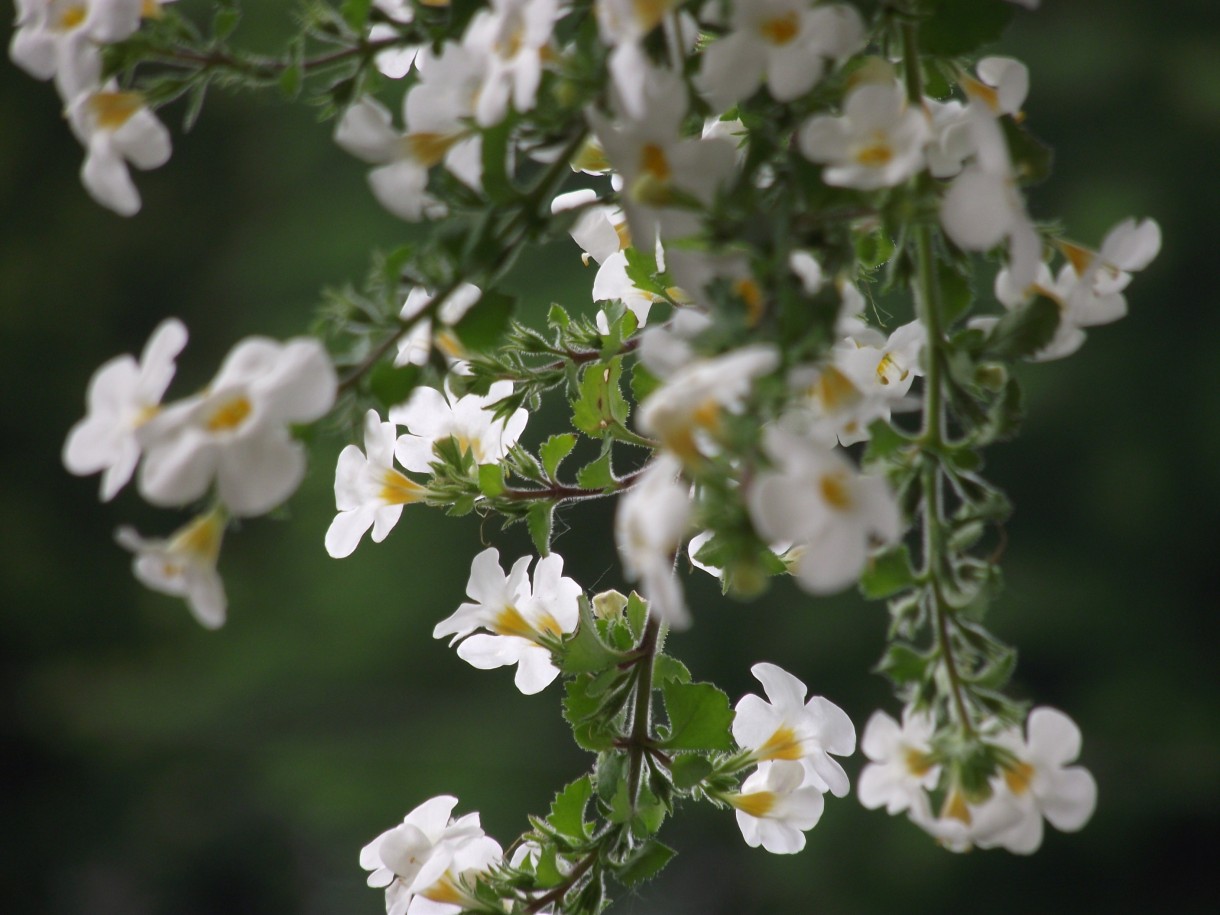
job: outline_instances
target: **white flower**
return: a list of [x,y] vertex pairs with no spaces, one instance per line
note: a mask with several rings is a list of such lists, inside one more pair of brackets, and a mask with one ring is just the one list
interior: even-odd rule
[[648,86],[649,59],[642,49],[642,40],[659,25],[670,11],[679,4],[679,0],[600,0],[594,6],[602,42],[614,48],[608,59],[608,67],[614,87],[619,96],[624,111],[634,117],[642,116],[644,108],[644,95]]
[[908,106],[902,87],[896,82],[882,84],[864,83],[850,92],[844,103],[842,117],[817,116],[804,123],[799,134],[799,146],[802,153],[812,161],[826,164],[821,177],[826,184],[866,190],[895,186],[907,180],[924,166],[923,147],[929,136],[930,128],[924,111]]
[[371,527],[373,542],[382,542],[400,518],[404,505],[423,501],[427,495],[427,488],[415,482],[393,467],[393,455],[397,433],[393,422],[381,422],[375,410],[368,410],[364,424],[365,452],[354,445],[347,445],[339,455],[334,486],[338,513],[325,534],[325,546],[329,555],[335,558],[344,558],[353,552],[365,532]]
[[389,420],[409,430],[397,440],[395,454],[402,465],[412,472],[431,473],[430,466],[434,459],[433,444],[449,437],[454,438],[462,450],[469,452],[477,464],[499,463],[516,442],[527,422],[528,412],[521,407],[506,419],[495,419],[490,407],[513,392],[511,380],[492,383],[486,395],[467,395],[456,399],[448,389],[443,393],[433,388],[421,387],[415,389],[406,403],[392,408],[389,414]]
[[[376,23],[369,29],[368,39],[372,42],[393,39],[401,34],[394,24],[407,25],[413,21],[414,12],[407,0],[373,0],[373,6],[389,21]],[[419,48],[414,46],[400,46],[381,51],[376,54],[374,61],[379,71],[385,76],[392,79],[401,79],[409,72],[419,52]]]
[[692,509],[689,486],[680,480],[680,465],[675,458],[663,453],[646,468],[632,488],[619,502],[615,524],[616,543],[625,573],[630,581],[640,581],[643,593],[657,617],[675,628],[685,628],[690,622],[681,585],[674,572],[674,557],[686,534]]
[[788,266],[798,278],[805,293],[810,296],[816,295],[824,283],[824,276],[821,266],[811,252],[803,250],[793,250],[789,256]]
[[541,79],[543,50],[549,44],[554,24],[559,14],[558,0],[492,0],[491,7],[475,14],[462,40],[467,50],[487,61],[474,110],[475,119],[480,126],[487,127],[501,122],[506,115],[510,98],[517,113],[533,109],[537,89]]
[[913,808],[925,797],[924,792],[935,788],[940,778],[941,766],[932,759],[930,741],[935,731],[935,724],[931,717],[908,706],[904,709],[901,727],[890,715],[880,711],[874,712],[866,725],[860,747],[870,761],[860,774],[857,790],[860,801],[866,808],[873,809],[884,806],[891,815]]
[[283,502],[298,486],[305,472],[305,451],[291,436],[289,425],[312,422],[327,413],[336,399],[337,375],[321,343],[311,338],[297,338],[284,343],[253,336],[235,345],[206,391],[166,408],[139,430],[147,452],[139,474],[140,492],[155,505],[182,505],[201,497],[215,478],[220,499],[235,516],[261,515]]
[[88,152],[81,173],[82,183],[97,202],[124,216],[131,216],[140,209],[141,200],[128,172],[127,162],[143,170],[156,168],[167,162],[171,154],[171,141],[168,131],[145,105],[143,97],[139,92],[120,91],[113,79],[105,87],[80,94],[68,109],[68,118],[73,131]]
[[659,388],[647,397],[640,406],[638,424],[644,432],[659,437],[664,447],[687,463],[698,463],[709,446],[700,440],[706,437],[716,438],[723,412],[739,410],[750,393],[754,380],[773,371],[779,365],[779,354],[773,345],[756,343],[712,358],[693,361],[677,371]]
[[979,60],[976,69],[979,79],[992,93],[987,93],[976,86],[972,87],[977,96],[986,100],[989,106],[998,115],[1009,115],[1015,117],[1020,117],[1021,108],[1028,94],[1030,84],[1028,67],[1016,58],[991,56]]
[[703,52],[698,84],[715,110],[723,110],[754,93],[764,78],[772,97],[779,101],[790,101],[807,93],[821,77],[825,61],[845,59],[865,45],[864,24],[854,8],[840,4],[811,6],[810,0],[754,0],[733,4],[728,34],[713,43]]
[[214,629],[224,624],[227,604],[222,581],[215,569],[226,522],[222,511],[214,510],[196,518],[165,540],[143,538],[130,527],[120,528],[115,535],[119,545],[135,553],[133,571],[137,579],[150,589],[185,599],[193,615],[205,628]]
[[90,380],[87,396],[88,414],[73,426],[65,443],[62,456],[65,466],[71,473],[84,476],[103,471],[100,493],[102,500],[109,500],[127,483],[136,468],[141,450],[136,431],[156,413],[175,372],[175,359],[187,342],[187,329],[178,319],[168,319],[160,324],[149,339],[138,362],[130,355],[117,356],[99,368]]
[[854,754],[856,742],[855,726],[840,708],[821,696],[813,696],[806,701],[806,686],[802,681],[775,665],[763,662],[753,666],[750,671],[763,685],[767,700],[749,693],[738,702],[732,728],[734,738],[741,747],[751,750],[752,760],[759,762],[783,760],[800,763],[806,772],[807,781],[822,791],[829,790],[838,797],[846,796],[850,787],[848,778],[842,767],[827,754],[843,756]]
[[630,243],[624,215],[619,207],[599,202],[601,198],[596,191],[590,188],[584,188],[558,195],[552,202],[551,209],[555,215],[578,208],[582,210],[569,230],[569,234],[584,252],[583,259],[586,264],[590,258],[602,265],[611,256],[617,254]]
[[748,845],[752,847],[762,846],[765,850],[777,854],[792,854],[802,850],[806,843],[804,832],[812,828],[819,820],[824,808],[823,792],[816,787],[805,783],[805,769],[797,762],[779,761],[762,765],[742,784],[742,791],[726,798],[736,809],[737,822]]
[[1027,739],[1014,729],[1001,734],[996,742],[1012,753],[1012,761],[1003,765],[999,778],[993,780],[992,787],[997,795],[1007,795],[1020,813],[1020,819],[1010,827],[976,841],[982,847],[1000,846],[1019,854],[1030,854],[1041,845],[1043,816],[1057,829],[1067,832],[1080,830],[1091,816],[1096,804],[1097,787],[1092,775],[1081,766],[1067,766],[1079,756],[1081,745],[1081,731],[1068,716],[1052,707],[1038,707],[1031,711],[1027,721]]
[[[409,364],[424,365],[428,362],[434,344],[452,358],[458,358],[462,352],[460,343],[450,329],[455,324],[478,302],[483,292],[471,283],[461,283],[440,305],[436,316],[443,329],[434,335],[433,330],[434,320],[430,317],[420,318],[397,344],[398,352],[394,364],[400,366]],[[431,304],[435,294],[422,287],[416,287],[408,294],[400,313],[401,319],[405,322],[417,317]]]
[[765,449],[777,466],[760,474],[747,493],[747,505],[756,530],[767,542],[792,541],[795,545],[788,554],[800,585],[814,594],[832,593],[852,583],[863,568],[872,539],[891,543],[902,532],[898,506],[884,479],[858,473],[846,459],[814,442],[774,426],[765,433]]
[[426,801],[407,814],[402,824],[381,834],[361,850],[359,859],[361,867],[371,872],[367,881],[370,887],[386,889],[387,915],[453,915],[465,908],[477,907],[478,903],[464,885],[472,878],[488,870],[502,859],[502,848],[482,831],[477,812],[455,819],[450,814],[457,801],[455,797],[443,795]]
[[[550,649],[546,643],[576,630],[579,619],[578,600],[583,591],[574,580],[562,576],[563,558],[554,552],[539,560],[534,570],[532,586],[527,575],[531,557],[523,557],[516,562],[507,576],[501,571],[498,550],[490,548],[475,556],[466,592],[475,603],[462,603],[456,612],[435,626],[433,638],[453,636],[459,657],[481,670],[517,664],[515,683],[524,695],[532,695],[542,690],[558,676],[559,671],[552,663]],[[480,628],[488,630],[492,634],[470,634]]]

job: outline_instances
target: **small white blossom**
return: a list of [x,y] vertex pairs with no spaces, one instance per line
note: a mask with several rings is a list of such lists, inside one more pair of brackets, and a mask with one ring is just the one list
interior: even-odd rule
[[873,809],[884,806],[891,815],[916,807],[925,796],[924,792],[935,788],[940,778],[941,766],[932,759],[930,741],[935,731],[935,723],[928,714],[916,712],[909,705],[904,711],[901,725],[886,713],[877,710],[867,722],[861,742],[861,749],[871,762],[860,773],[857,791],[860,801],[866,808]]
[[291,435],[289,425],[315,421],[329,411],[336,397],[337,377],[323,345],[313,338],[297,338],[284,343],[256,336],[235,345],[206,391],[168,407],[139,429],[146,456],[139,473],[139,489],[155,505],[181,505],[200,498],[215,479],[220,499],[234,515],[261,515],[283,502],[298,486],[305,473],[305,450]]
[[908,107],[902,87],[896,82],[864,83],[850,92],[844,103],[842,116],[818,115],[806,122],[801,128],[798,139],[801,152],[812,161],[824,164],[823,181],[830,185],[867,190],[894,186],[907,180],[925,165],[923,147],[929,136],[930,129],[926,115],[918,108]]
[[65,443],[62,456],[66,468],[74,474],[84,476],[102,471],[100,497],[108,501],[129,481],[136,468],[141,450],[136,431],[158,412],[161,400],[175,373],[175,359],[187,342],[187,328],[177,319],[168,319],[160,324],[149,339],[138,362],[130,355],[117,356],[99,368],[90,380],[87,394],[88,414],[73,426]]
[[[507,576],[502,572],[497,549],[489,548],[476,556],[472,563],[466,593],[475,602],[461,604],[456,612],[436,625],[433,631],[433,638],[453,637],[459,657],[481,670],[517,664],[515,683],[524,695],[532,695],[542,690],[558,676],[559,671],[552,662],[547,640],[556,640],[574,631],[579,620],[579,598],[583,591],[574,580],[562,576],[563,560],[556,552],[540,559],[534,569],[532,585],[527,572],[531,557],[523,557],[515,563]],[[489,632],[473,634],[479,628]]]
[[616,545],[628,580],[641,582],[641,590],[657,617],[675,628],[684,628],[691,623],[681,585],[674,572],[674,559],[687,531],[692,510],[689,486],[680,480],[680,463],[670,455],[662,454],[646,468],[632,488],[619,502],[615,523]]
[[836,796],[846,796],[850,787],[848,777],[840,765],[829,754],[844,756],[854,754],[856,742],[855,728],[848,716],[840,708],[821,696],[806,697],[807,688],[801,680],[775,665],[764,662],[753,666],[750,671],[763,685],[767,699],[748,693],[738,702],[732,728],[734,738],[741,747],[751,750],[752,760],[759,762],[783,760],[800,763],[806,772],[807,781],[821,791],[829,790]]
[[[373,0],[373,7],[389,21],[376,23],[370,27],[368,37],[371,43],[396,38],[400,33],[395,24],[408,26],[413,20],[415,12],[407,0]],[[385,76],[392,79],[400,79],[406,76],[415,62],[420,49],[414,46],[392,47],[377,53],[374,58],[374,62],[380,72]]]
[[143,538],[131,528],[123,527],[117,531],[116,538],[121,546],[135,553],[133,571],[137,579],[150,589],[184,599],[195,618],[206,628],[215,629],[224,624],[227,604],[222,580],[217,572],[216,565],[226,522],[222,512],[214,510],[196,518],[165,540]]
[[372,541],[382,542],[400,518],[403,506],[424,501],[428,490],[393,467],[394,448],[397,435],[393,422],[381,422],[375,410],[368,410],[364,424],[365,451],[354,445],[347,445],[340,454],[336,470],[334,490],[338,512],[327,531],[324,542],[328,554],[335,558],[344,558],[353,552],[365,532],[372,526]]
[[497,402],[512,393],[513,387],[511,380],[492,383],[486,395],[468,395],[456,398],[447,387],[445,393],[429,387],[415,388],[407,402],[391,409],[389,415],[390,421],[405,427],[408,431],[399,437],[395,449],[398,460],[408,471],[430,473],[430,465],[435,460],[433,445],[452,436],[462,450],[469,452],[477,464],[499,463],[516,442],[527,422],[528,412],[521,407],[506,419],[495,419],[491,407]]
[[371,872],[367,881],[370,887],[386,889],[387,915],[456,915],[459,911],[480,905],[463,884],[502,861],[502,850],[498,843],[483,833],[477,812],[454,819],[450,815],[458,800],[454,797],[443,795],[426,801],[407,814],[403,823],[381,834],[361,850],[359,858],[361,867]]
[[550,41],[554,24],[559,14],[559,0],[492,0],[490,7],[475,14],[462,40],[467,50],[487,61],[474,109],[475,120],[482,128],[500,123],[507,114],[510,99],[516,112],[526,112],[533,108],[542,73],[543,53]]
[[799,763],[786,761],[762,764],[743,784],[741,791],[726,798],[736,809],[737,821],[747,844],[752,847],[762,846],[766,850],[775,854],[793,854],[802,850],[807,842],[803,833],[817,824],[824,809],[824,793],[816,787],[805,782],[805,771]]
[[[434,334],[434,320],[428,316],[416,321],[409,332],[398,341],[395,365],[425,365],[429,360],[434,344],[447,356],[454,359],[460,358],[463,352],[460,343],[450,328],[459,321],[481,298],[482,292],[478,287],[468,283],[461,283],[439,306],[436,316],[442,329]],[[408,295],[400,312],[400,318],[405,322],[416,318],[432,303],[435,293],[416,286]]]

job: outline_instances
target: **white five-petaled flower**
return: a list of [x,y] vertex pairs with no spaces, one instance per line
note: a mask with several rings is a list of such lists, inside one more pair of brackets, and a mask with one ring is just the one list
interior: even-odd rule
[[929,715],[915,711],[909,706],[904,709],[901,725],[886,713],[877,710],[866,724],[860,747],[870,761],[860,773],[857,790],[860,801],[866,808],[873,809],[884,806],[890,815],[914,808],[926,797],[923,792],[935,788],[940,778],[941,766],[932,758],[930,741],[935,731],[935,723]]
[[676,458],[663,453],[642,472],[630,491],[620,500],[615,521],[616,543],[626,576],[632,581],[639,581],[645,598],[650,602],[651,610],[659,619],[676,628],[685,628],[690,622],[681,585],[674,572],[674,559],[688,529],[692,508],[689,486],[680,479],[680,465]]
[[120,528],[115,535],[119,544],[136,554],[133,560],[133,571],[137,579],[150,589],[185,599],[193,615],[205,628],[214,629],[224,624],[227,604],[222,581],[217,571],[216,566],[226,521],[222,511],[215,509],[196,518],[166,539],[145,539],[129,527]]
[[510,99],[516,112],[526,112],[533,108],[542,73],[543,52],[550,41],[555,21],[559,14],[559,0],[492,0],[490,9],[481,10],[471,21],[463,38],[463,44],[467,50],[487,61],[474,110],[475,121],[484,128],[501,122],[506,116]]
[[167,162],[171,154],[171,141],[168,131],[145,105],[143,96],[137,92],[119,90],[113,79],[103,87],[81,93],[68,108],[67,115],[73,131],[87,151],[81,174],[84,187],[98,203],[124,216],[131,216],[140,209],[141,199],[128,171],[127,162],[143,170],[156,168]]
[[[532,586],[527,572],[532,557],[521,557],[506,576],[502,570],[497,549],[489,548],[476,556],[472,563],[466,594],[475,602],[461,604],[456,612],[436,625],[432,633],[435,638],[450,636],[459,643],[457,649],[459,657],[481,670],[516,664],[515,684],[523,694],[532,695],[542,690],[558,676],[559,671],[552,662],[550,648],[544,643],[575,631],[579,618],[579,600],[582,590],[575,580],[562,576],[563,558],[554,552],[540,559],[534,569]],[[481,628],[488,633],[474,633]]]
[[800,585],[814,594],[832,593],[853,583],[863,568],[872,541],[893,542],[901,532],[901,521],[897,503],[884,478],[860,473],[843,457],[811,440],[773,426],[765,432],[764,445],[776,467],[759,474],[747,493],[747,505],[756,530],[768,542],[788,541],[794,544],[787,555]]
[[469,879],[488,870],[502,859],[502,848],[482,831],[477,812],[454,819],[450,816],[458,798],[442,795],[426,801],[407,814],[403,823],[381,834],[361,850],[359,858],[361,867],[371,872],[367,881],[370,887],[386,889],[387,915],[451,915],[478,904],[465,885]]
[[[462,356],[462,347],[450,328],[460,320],[480,299],[482,292],[478,287],[468,283],[461,283],[438,307],[436,317],[442,329],[433,334],[434,320],[430,317],[419,318],[399,342],[395,364],[400,366],[409,364],[422,365],[427,363],[434,345],[450,358],[456,359]],[[433,301],[434,294],[423,287],[415,287],[408,295],[401,310],[400,315],[404,322],[418,317]]]
[[1091,816],[1096,804],[1097,786],[1092,776],[1084,767],[1067,765],[1078,758],[1081,747],[1081,732],[1074,722],[1062,712],[1048,707],[1037,707],[1030,712],[1026,725],[1027,737],[1015,729],[1001,733],[995,742],[1012,753],[1011,761],[1002,765],[1000,776],[992,780],[992,788],[1001,801],[1007,801],[1019,812],[1019,819],[1008,828],[977,839],[981,847],[1002,847],[1019,854],[1031,854],[1042,842],[1043,816],[1057,829],[1067,832],[1080,830]]
[[325,548],[333,558],[344,558],[353,552],[365,532],[371,527],[373,542],[382,542],[399,519],[404,505],[423,501],[427,495],[426,487],[410,479],[393,466],[396,429],[392,422],[382,422],[375,410],[369,410],[365,415],[364,429],[365,451],[354,445],[347,445],[339,455],[334,486],[338,513],[325,534]]
[[703,52],[698,84],[715,109],[722,110],[751,95],[764,80],[772,96],[779,101],[790,101],[807,93],[820,78],[827,60],[842,60],[859,50],[865,43],[865,26],[854,8],[841,4],[812,5],[811,0],[754,0],[733,3],[728,34],[713,43]]
[[527,422],[528,412],[522,407],[505,419],[495,419],[491,407],[513,392],[511,380],[492,383],[486,395],[468,395],[456,398],[447,388],[445,393],[429,387],[415,388],[407,402],[390,409],[389,420],[406,428],[407,432],[399,437],[395,449],[396,457],[405,468],[413,472],[431,473],[430,465],[435,459],[433,448],[435,443],[449,437],[454,438],[462,450],[469,452],[477,464],[498,463],[516,442]]
[[725,797],[736,810],[737,822],[748,845],[762,848],[776,854],[792,854],[803,850],[806,840],[803,833],[816,825],[824,809],[824,795],[819,788],[806,782],[806,772],[798,762],[782,761],[761,764],[743,783],[741,792]]
[[925,165],[923,148],[931,132],[927,117],[921,109],[908,106],[901,84],[895,82],[877,83],[867,82],[852,90],[845,99],[842,116],[818,115],[802,125],[798,139],[801,152],[812,161],[824,164],[823,181],[830,185],[866,190],[895,186],[907,180]]
[[235,345],[211,383],[203,392],[167,407],[138,429],[146,453],[138,478],[142,495],[155,505],[182,505],[201,497],[215,478],[220,499],[234,516],[260,515],[279,505],[296,489],[305,473],[305,449],[291,437],[290,424],[313,422],[330,410],[337,392],[336,373],[321,343],[313,338],[296,338],[285,343],[254,336]]
[[752,759],[759,762],[782,760],[801,763],[805,771],[808,783],[822,791],[829,790],[836,796],[846,796],[850,786],[846,773],[830,755],[847,756],[855,752],[856,738],[854,725],[840,708],[821,696],[813,696],[806,701],[806,686],[802,681],[773,664],[764,662],[753,666],[750,671],[763,685],[767,699],[748,693],[738,702],[732,728],[734,738],[740,746],[751,751]]
[[71,473],[84,476],[103,471],[99,496],[104,500],[110,500],[130,479],[138,462],[141,449],[136,433],[160,408],[161,400],[175,373],[175,359],[187,342],[187,329],[178,319],[168,319],[160,324],[149,339],[138,362],[130,355],[118,356],[101,366],[90,380],[87,395],[88,413],[70,431],[63,450],[63,462]]

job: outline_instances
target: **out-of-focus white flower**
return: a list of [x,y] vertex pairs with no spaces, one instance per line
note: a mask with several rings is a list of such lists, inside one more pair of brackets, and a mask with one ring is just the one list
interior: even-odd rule
[[487,61],[474,110],[476,122],[484,128],[498,123],[506,116],[510,99],[516,111],[525,112],[533,108],[542,73],[543,51],[550,42],[554,24],[559,14],[558,0],[492,0],[491,7],[475,14],[462,40],[467,50]]
[[908,107],[902,87],[897,82],[877,83],[867,82],[852,90],[845,99],[842,116],[819,115],[806,122],[801,128],[798,139],[801,152],[810,160],[826,165],[821,176],[827,184],[864,190],[895,186],[907,180],[925,165],[923,148],[929,136],[930,129],[926,115],[921,109]]
[[841,4],[812,5],[810,0],[755,0],[733,3],[728,34],[713,43],[703,52],[698,84],[715,110],[723,110],[754,92],[764,80],[773,98],[779,101],[790,101],[807,93],[820,79],[827,60],[844,60],[865,45],[865,27],[855,8]]
[[790,541],[795,545],[787,554],[800,585],[814,594],[832,593],[853,583],[863,567],[872,541],[893,542],[902,530],[897,504],[884,479],[858,473],[846,459],[814,442],[773,426],[765,432],[764,445],[776,467],[760,473],[747,492],[747,505],[756,530],[767,541]]
[[674,572],[674,559],[687,531],[692,510],[689,486],[680,479],[680,465],[676,458],[663,453],[649,465],[629,492],[619,502],[615,525],[616,543],[626,576],[632,581],[639,581],[645,598],[650,602],[651,610],[662,621],[676,628],[685,628],[690,622],[681,585]]
[[[471,283],[461,283],[439,306],[436,317],[443,329],[433,334],[434,320],[430,317],[421,318],[413,325],[410,331],[399,340],[395,365],[400,366],[410,364],[423,365],[428,362],[434,344],[450,358],[457,359],[462,357],[462,349],[460,343],[450,329],[478,302],[483,292]],[[400,317],[404,322],[416,318],[432,303],[435,293],[416,286],[408,295],[400,312]]]
[[645,106],[644,97],[649,82],[650,62],[642,47],[642,40],[661,24],[666,15],[679,4],[679,0],[600,0],[594,6],[602,41],[613,48],[607,63],[612,82],[626,114],[637,118],[642,116]]
[[805,782],[806,771],[798,762],[778,761],[763,764],[743,783],[741,792],[725,797],[736,810],[737,821],[747,844],[777,854],[792,854],[803,850],[806,841],[804,832],[816,825],[824,809],[824,793],[816,787]]
[[136,554],[133,560],[133,571],[137,579],[150,589],[184,599],[195,618],[206,628],[215,629],[224,624],[227,604],[223,583],[217,571],[216,566],[226,521],[222,511],[215,509],[196,518],[165,540],[143,538],[131,528],[123,527],[117,531],[116,538],[120,545]]
[[[459,657],[481,670],[516,664],[515,683],[524,695],[532,695],[542,690],[559,675],[545,640],[555,640],[575,630],[579,620],[578,601],[583,589],[572,579],[562,576],[563,558],[554,552],[539,560],[534,571],[532,585],[526,572],[532,558],[526,556],[518,560],[506,576],[500,568],[498,550],[489,547],[473,559],[466,593],[475,603],[462,603],[456,612],[435,626],[433,638],[453,637]],[[491,633],[470,634],[481,628]]]
[[821,289],[824,282],[824,276],[821,266],[811,252],[803,250],[793,250],[789,256],[789,267],[798,278],[805,293],[810,296],[815,295]]
[[188,331],[178,319],[168,319],[160,324],[149,339],[138,362],[130,355],[118,356],[101,366],[90,380],[87,394],[88,414],[73,426],[65,443],[62,456],[65,466],[71,473],[83,476],[103,471],[99,496],[104,500],[110,500],[130,479],[137,465],[141,450],[136,431],[157,413],[162,398],[174,375],[176,358],[186,344]]
[[940,778],[941,766],[932,759],[930,742],[935,730],[935,723],[928,714],[916,712],[909,705],[904,711],[901,725],[885,712],[877,711],[868,719],[861,742],[861,749],[871,762],[860,773],[857,791],[860,801],[866,808],[873,809],[884,806],[891,815],[913,808],[925,797],[924,792],[935,788]]
[[462,450],[469,452],[477,464],[498,463],[516,442],[527,422],[528,412],[521,407],[506,419],[495,419],[490,407],[512,393],[513,387],[511,380],[492,383],[486,395],[467,395],[456,399],[448,389],[444,392],[428,387],[416,388],[406,403],[392,408],[389,414],[390,421],[405,427],[408,431],[398,439],[395,450],[398,460],[408,471],[430,473],[430,465],[434,459],[433,444],[449,437],[454,438]]
[[773,664],[764,662],[753,666],[750,671],[763,685],[767,700],[749,693],[738,702],[732,728],[734,738],[741,747],[751,750],[752,760],[760,762],[782,760],[798,762],[805,768],[807,781],[822,791],[829,790],[837,796],[845,796],[850,788],[848,777],[840,765],[828,755],[848,756],[855,752],[856,738],[854,725],[840,708],[821,696],[806,697],[807,687],[798,678]]
[[372,526],[372,541],[382,542],[400,518],[404,505],[424,501],[428,490],[393,467],[396,428],[392,422],[382,422],[374,409],[366,413],[364,425],[365,451],[354,445],[347,445],[339,455],[334,488],[338,513],[328,529],[324,540],[327,553],[334,558],[344,558],[353,552],[365,532]]
[[313,338],[296,338],[285,343],[254,336],[235,345],[206,391],[167,407],[138,430],[146,451],[138,481],[141,494],[155,505],[182,505],[201,497],[215,478],[220,499],[235,516],[261,515],[283,502],[298,486],[305,472],[305,451],[291,436],[289,425],[316,421],[333,406],[337,387],[336,373],[322,344]]
[[1018,119],[1030,87],[1028,66],[1015,58],[996,56],[981,58],[976,66],[976,72],[984,87],[973,85],[971,95],[985,101],[996,115],[1009,115]]
[[130,216],[140,210],[141,200],[128,172],[127,163],[143,170],[156,168],[167,162],[171,154],[171,141],[168,131],[145,105],[143,96],[139,92],[120,91],[113,79],[105,87],[80,94],[67,110],[68,118],[73,131],[87,151],[81,174],[83,185],[96,201],[121,215]]
[[[413,21],[414,12],[407,0],[373,0],[373,6],[389,21],[375,23],[369,30],[369,42],[377,42],[396,38],[400,33],[394,24],[407,25]],[[386,49],[377,53],[374,58],[374,62],[380,72],[385,76],[392,79],[400,79],[407,75],[415,61],[420,49],[414,46],[403,46]]]
[[371,872],[367,881],[370,887],[386,889],[387,915],[454,915],[465,908],[477,908],[480,904],[466,887],[471,879],[488,870],[502,859],[502,848],[482,831],[477,812],[454,819],[450,815],[458,800],[454,797],[443,795],[426,801],[407,814],[403,823],[381,834],[361,850],[359,859],[361,867]]
[[1037,707],[1029,713],[1026,738],[1016,729],[1001,734],[995,742],[1012,753],[1012,761],[1002,764],[1000,777],[991,782],[996,795],[1007,795],[1020,814],[1018,821],[1008,828],[976,840],[980,847],[1000,846],[1019,854],[1030,854],[1041,845],[1043,830],[1043,816],[1058,830],[1069,832],[1081,829],[1091,816],[1096,804],[1097,786],[1092,776],[1084,767],[1067,765],[1078,758],[1081,747],[1081,733],[1075,723],[1064,713],[1050,707]]
[[925,98],[924,104],[931,114],[931,137],[925,151],[929,172],[936,178],[950,178],[960,173],[964,163],[974,152],[974,143],[965,106],[960,101],[954,100],[943,102]]
[[739,410],[751,391],[754,380],[773,371],[779,365],[779,355],[774,346],[767,344],[754,344],[714,357],[692,362],[675,372],[663,385],[648,396],[640,406],[638,424],[644,432],[658,437],[664,447],[688,464],[699,462],[710,445],[703,438],[715,439],[725,411]]

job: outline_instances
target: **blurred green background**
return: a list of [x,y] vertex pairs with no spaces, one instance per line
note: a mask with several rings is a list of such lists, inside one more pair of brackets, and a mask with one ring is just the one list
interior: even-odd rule
[[[389,540],[336,562],[323,552],[338,435],[317,441],[309,480],[283,513],[291,523],[255,519],[230,536],[220,562],[232,604],[228,626],[213,634],[197,626],[180,603],[140,588],[111,532],[125,522],[152,536],[169,532],[181,518],[148,509],[132,491],[100,506],[96,478],[70,478],[58,460],[64,435],[82,413],[88,377],[108,357],[138,350],[161,317],[179,315],[193,332],[173,392],[204,383],[232,343],[249,333],[289,336],[308,326],[321,287],[360,279],[371,248],[395,245],[404,228],[371,200],[363,165],[338,152],[309,107],[215,93],[192,135],[176,131],[173,161],[137,180],[145,201],[140,217],[125,221],[91,204],[76,179],[81,157],[49,88],[0,65],[0,381],[3,387],[0,493],[0,912],[107,915],[346,914],[382,912],[381,892],[365,889],[357,849],[430,795],[454,792],[505,843],[589,760],[572,745],[558,715],[558,690],[523,698],[506,671],[474,672],[429,633],[462,600],[469,560],[487,537],[511,560],[528,549],[523,536],[409,507]],[[1077,239],[1094,242],[1125,215],[1155,215],[1165,231],[1163,254],[1130,288],[1131,317],[1093,332],[1078,356],[1026,370],[1031,415],[1020,441],[996,448],[989,469],[1017,504],[1004,563],[1009,588],[990,618],[996,631],[1022,650],[1016,692],[1069,711],[1085,732],[1083,760],[1100,782],[1099,810],[1082,834],[1049,834],[1035,857],[944,853],[910,825],[845,800],[830,803],[804,854],[788,859],[745,848],[731,814],[688,808],[663,837],[681,853],[662,879],[619,901],[617,913],[1213,911],[1220,804],[1217,511],[1220,501],[1220,324],[1215,291],[1220,282],[1220,12],[1213,0],[1048,0],[1038,14],[1021,14],[1001,49],[1031,63],[1030,127],[1057,149],[1055,177],[1031,196],[1035,216],[1061,216]],[[875,707],[896,710],[883,680],[866,672],[881,652],[886,612],[851,595],[817,602],[784,585],[749,606],[727,603],[702,575],[689,581],[698,624],[670,644],[699,677],[713,679],[736,697],[755,687],[748,666],[765,658],[792,670],[863,723]],[[620,586],[607,505],[568,509],[556,546],[586,588]],[[518,288],[535,308],[554,298],[578,302],[575,248],[537,252],[523,263]],[[258,46],[289,3],[257,4],[237,37]]]

